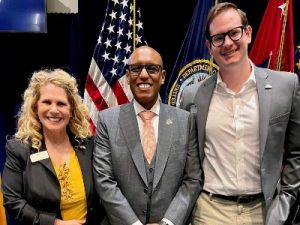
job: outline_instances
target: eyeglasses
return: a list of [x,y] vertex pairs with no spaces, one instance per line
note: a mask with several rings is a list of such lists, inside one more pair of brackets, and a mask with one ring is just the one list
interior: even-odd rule
[[230,36],[229,37],[232,41],[236,41],[240,40],[243,35],[243,33],[244,29],[248,26],[242,25],[244,26],[239,26],[232,29],[227,32],[214,35],[213,35],[209,37],[209,41],[211,42],[213,46],[218,47],[222,46],[224,43],[226,35]]
[[161,65],[151,64],[130,64],[132,65],[128,65],[128,69],[132,75],[136,76],[140,75],[141,72],[143,68],[145,68],[148,74],[151,76],[159,74],[159,73],[162,68],[162,66]]

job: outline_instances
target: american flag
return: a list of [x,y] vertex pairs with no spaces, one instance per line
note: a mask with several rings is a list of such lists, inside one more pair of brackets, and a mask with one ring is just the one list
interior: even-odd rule
[[85,85],[84,100],[89,109],[89,117],[91,126],[94,134],[96,129],[98,112],[101,110],[117,105],[129,102],[132,98],[132,94],[129,86],[126,81],[125,72],[129,57],[134,48],[143,45],[147,44],[144,37],[140,10],[136,5],[135,0],[108,0],[108,3],[105,17],[96,46],[94,51]]

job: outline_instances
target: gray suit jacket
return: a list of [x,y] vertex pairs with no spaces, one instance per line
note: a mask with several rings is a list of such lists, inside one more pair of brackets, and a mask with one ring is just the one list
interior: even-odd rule
[[[146,219],[145,211],[147,208],[147,195],[148,185],[142,146],[140,139],[138,126],[133,103],[123,105],[111,108],[100,112],[97,127],[97,134],[95,140],[95,144],[93,165],[95,174],[95,185],[107,213],[110,224],[117,225],[130,225],[139,220],[145,225]],[[167,218],[176,225],[181,225],[185,223],[198,196],[200,191],[200,167],[197,142],[196,137],[195,122],[190,121],[195,117],[190,116],[191,114],[181,109],[163,104],[161,104],[159,120],[158,142],[157,146],[152,198],[151,199],[151,210],[149,223],[157,223],[163,218]]]
[[[267,212],[266,224],[271,225],[276,225],[283,224],[287,218],[290,209],[296,200],[296,196],[300,186],[300,93],[298,77],[294,74],[283,72],[273,71],[266,69],[255,67],[254,71],[256,80],[259,104],[259,127],[261,167],[260,172],[262,182],[262,188],[265,200]],[[181,107],[188,110],[192,107],[197,107],[197,124],[199,148],[201,163],[204,157],[205,127],[210,102],[217,80],[217,76],[215,75],[199,83],[190,86],[185,89],[183,95],[183,101]]]

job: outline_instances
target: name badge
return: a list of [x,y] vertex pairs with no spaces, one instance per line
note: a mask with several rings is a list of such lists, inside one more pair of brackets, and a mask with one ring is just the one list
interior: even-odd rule
[[30,155],[30,158],[32,163],[43,160],[49,158],[48,152],[46,151],[40,151],[42,152],[35,153]]

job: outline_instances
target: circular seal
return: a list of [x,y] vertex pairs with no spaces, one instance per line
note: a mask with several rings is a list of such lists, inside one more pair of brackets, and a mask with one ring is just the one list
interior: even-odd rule
[[181,96],[184,89],[186,87],[191,84],[194,84],[201,81],[206,78],[217,73],[218,71],[218,66],[211,61],[206,59],[197,59],[187,64],[180,70],[177,78],[172,86],[168,96],[168,103],[169,105],[178,106],[180,105]]

